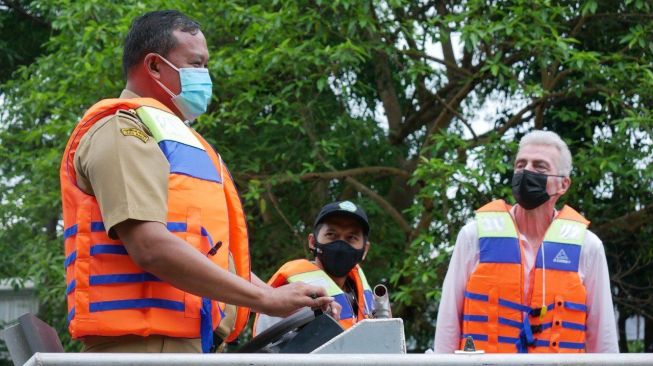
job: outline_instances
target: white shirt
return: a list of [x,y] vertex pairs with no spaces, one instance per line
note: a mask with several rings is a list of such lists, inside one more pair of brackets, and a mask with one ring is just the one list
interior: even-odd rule
[[[586,353],[619,353],[616,323],[612,300],[607,262],[602,243],[596,235],[588,230],[581,251],[579,267],[579,275],[586,289],[586,303],[588,308],[586,324]],[[464,291],[470,276],[479,264],[479,243],[476,222],[472,221],[463,227],[458,236],[446,276],[443,283],[441,301],[439,306],[434,345],[434,353],[452,353],[459,348]],[[534,264],[539,246],[529,244],[524,235],[520,234],[524,253],[525,285],[524,292],[527,293],[530,282],[531,270]]]

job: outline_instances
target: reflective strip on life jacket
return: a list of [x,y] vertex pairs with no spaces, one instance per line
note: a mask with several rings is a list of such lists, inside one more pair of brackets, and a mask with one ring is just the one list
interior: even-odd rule
[[219,183],[223,183],[218,171],[216,170],[205,149],[198,139],[185,125],[180,119],[175,116],[156,108],[144,106],[137,109],[136,111],[140,119],[149,129],[164,154],[170,165],[170,173],[182,174]]

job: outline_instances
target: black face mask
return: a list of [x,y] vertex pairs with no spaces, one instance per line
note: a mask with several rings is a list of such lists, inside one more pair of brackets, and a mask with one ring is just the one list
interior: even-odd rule
[[[536,208],[548,201],[550,197],[546,190],[547,181],[548,175],[527,170],[523,170],[514,173],[512,180],[512,189],[513,195],[519,205],[528,211]],[[550,175],[554,177],[558,175]]]
[[324,267],[324,271],[328,274],[335,277],[342,277],[351,271],[354,266],[362,260],[365,250],[366,249],[356,249],[346,242],[342,240],[338,240],[325,244],[320,244],[316,239],[314,253]]

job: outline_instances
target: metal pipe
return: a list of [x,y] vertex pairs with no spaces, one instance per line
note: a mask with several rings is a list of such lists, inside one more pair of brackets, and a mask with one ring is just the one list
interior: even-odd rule
[[373,291],[374,305],[373,317],[379,319],[388,318],[392,318],[391,307],[389,299],[387,287],[382,284],[379,284],[374,287]]
[[201,365],[260,366],[297,366],[301,365],[320,366],[350,365],[355,366],[416,366],[420,365],[429,366],[506,366],[539,365],[602,366],[613,365],[636,366],[651,365],[653,361],[653,354],[533,354],[489,354],[467,355],[441,354],[407,354],[403,355],[389,354],[205,354],[147,354],[37,353],[24,365],[35,366],[114,366],[129,365],[134,366]]

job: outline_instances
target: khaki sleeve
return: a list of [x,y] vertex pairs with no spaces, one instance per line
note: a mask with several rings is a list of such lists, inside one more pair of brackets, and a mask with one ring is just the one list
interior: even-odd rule
[[129,219],[166,223],[169,164],[153,137],[140,121],[136,117],[122,112],[97,123],[81,140],[75,155],[74,161],[78,180],[78,186],[87,193],[95,196],[98,202],[106,229],[110,237],[117,238],[112,229],[117,224]]

